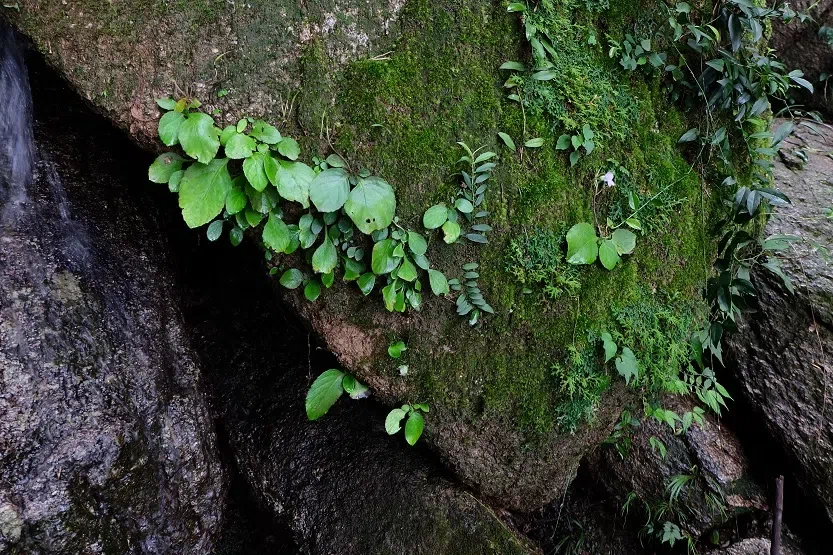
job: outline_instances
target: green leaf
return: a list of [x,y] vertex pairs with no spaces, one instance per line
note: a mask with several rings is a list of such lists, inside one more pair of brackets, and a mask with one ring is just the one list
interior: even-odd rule
[[180,125],[178,133],[178,139],[184,150],[189,156],[196,159],[203,164],[208,164],[217,154],[220,144],[215,132],[214,121],[209,115],[198,112],[191,112]]
[[310,199],[317,209],[322,212],[336,212],[343,207],[349,195],[349,176],[345,170],[340,168],[330,168],[318,174],[309,184],[309,193]]
[[289,201],[299,202],[305,208],[309,208],[310,192],[311,185],[316,178],[314,170],[303,162],[291,162],[283,160],[276,160],[267,154],[265,166],[266,174],[269,179],[276,187],[281,197]]
[[176,106],[176,101],[169,97],[157,98],[156,101],[157,105],[164,110],[175,110]]
[[401,340],[391,344],[388,348],[388,353],[391,358],[398,359],[400,358],[402,353],[407,350],[406,344]]
[[633,229],[640,230],[642,230],[641,223],[638,219],[634,218],[629,218],[626,220],[626,224]]
[[498,68],[502,70],[520,71],[524,71],[525,67],[522,63],[515,61],[506,61]]
[[556,150],[566,150],[570,148],[571,144],[571,136],[568,134],[563,134],[558,138],[556,146]]
[[417,277],[417,271],[414,265],[407,256],[404,257],[397,274],[399,278],[407,282],[413,282]]
[[271,145],[277,144],[281,141],[282,137],[279,131],[273,126],[261,120],[258,120],[254,122],[250,135],[261,142]]
[[569,263],[577,265],[584,264],[592,264],[596,259],[598,255],[598,239],[594,227],[588,223],[580,223],[574,225],[567,233],[568,252],[567,255]]
[[636,235],[632,232],[626,229],[616,229],[612,235],[612,240],[616,247],[617,252],[620,254],[631,254],[635,248],[636,244]]
[[474,208],[471,202],[464,198],[458,198],[455,202],[455,208],[461,212],[465,214],[470,214]]
[[263,229],[262,238],[265,245],[272,250],[279,253],[285,252],[291,243],[291,232],[285,222],[279,217],[274,214],[270,214],[269,218]]
[[181,170],[184,159],[176,153],[170,152],[162,154],[156,158],[149,168],[148,175],[150,181],[156,183],[168,183],[173,174]]
[[408,412],[400,408],[395,408],[388,413],[385,420],[385,428],[388,435],[393,435],[397,433],[401,430],[401,422],[407,413]]
[[222,146],[225,146],[228,142],[230,138],[236,134],[236,128],[230,125],[225,127],[222,131],[219,139]]
[[318,376],[308,391],[305,404],[307,416],[309,420],[314,421],[326,414],[343,393],[343,387],[342,383],[345,375],[341,370],[330,369]]
[[442,226],[442,230],[444,234],[444,242],[448,244],[452,244],[459,238],[461,230],[459,224],[455,222],[450,221],[446,221]]
[[527,8],[526,8],[525,4],[518,2],[513,2],[508,5],[507,11],[511,13],[518,12],[525,12]]
[[282,275],[279,282],[282,286],[288,289],[296,289],[302,284],[303,280],[303,273],[297,269],[293,268],[285,271]]
[[374,244],[371,261],[371,269],[377,275],[384,275],[393,271],[399,265],[399,259],[392,256],[397,244],[391,239],[385,239]]
[[346,167],[346,164],[342,157],[337,154],[330,154],[326,159],[327,164],[332,168],[342,168]]
[[617,251],[617,245],[612,240],[606,239],[602,241],[598,254],[599,259],[604,267],[608,270],[613,270],[620,260],[619,254]]
[[437,270],[429,269],[428,272],[430,285],[433,293],[437,296],[446,295],[449,293],[449,285],[445,275]]
[[333,272],[322,274],[321,279],[322,284],[327,288],[332,287],[335,279],[335,273]]
[[571,166],[571,167],[576,165],[575,164],[579,161],[580,157],[580,152],[576,150],[571,153],[570,154],[569,158]]
[[325,231],[325,237],[323,242],[316,250],[313,255],[311,263],[314,271],[318,273],[329,274],[334,270],[338,263],[338,258],[336,248]]
[[178,192],[180,183],[182,178],[184,174],[184,170],[180,170],[173,173],[170,177],[168,184],[170,192]]
[[244,176],[240,176],[245,186],[246,193],[250,201],[252,208],[262,214],[267,214],[275,208],[280,200],[276,190],[268,187],[261,192],[256,191],[247,181]]
[[161,117],[158,123],[158,133],[161,140],[166,146],[175,146],[179,141],[178,135],[182,124],[185,120],[184,114],[177,112],[168,112]]
[[423,215],[423,224],[425,228],[431,230],[439,228],[448,220],[448,209],[445,204],[438,204],[429,208]]
[[516,146],[512,138],[506,133],[502,132],[498,132],[498,135],[507,147],[513,151],[516,151]]
[[231,159],[244,159],[250,157],[257,148],[257,143],[250,136],[240,133],[236,133],[229,139],[225,146],[225,152],[227,157]]
[[413,446],[419,440],[424,428],[424,417],[419,411],[410,411],[405,428],[405,438],[409,445]]
[[601,335],[605,356],[605,363],[609,362],[615,356],[618,349],[617,344],[613,340],[611,334],[607,332],[603,332]]
[[248,201],[248,199],[244,191],[239,187],[233,186],[227,195],[225,207],[228,213],[233,215],[236,214],[245,208]]
[[364,295],[369,295],[372,291],[375,285],[376,274],[368,272],[362,275],[357,281],[358,286]]
[[413,231],[408,231],[408,246],[412,253],[416,255],[424,255],[427,250],[427,243],[425,239],[422,235],[417,232]]
[[183,218],[190,228],[196,228],[211,221],[222,212],[228,193],[232,186],[232,181],[227,168],[228,158],[210,160],[209,164],[195,163],[188,167],[183,176],[179,191],[179,206],[182,210]]
[[243,170],[246,177],[250,184],[256,191],[261,192],[265,189],[269,182],[264,169],[265,155],[260,153],[253,153],[250,157],[245,159],[243,163]]
[[283,137],[278,144],[278,152],[283,156],[293,161],[297,160],[300,153],[300,148],[297,142],[293,139],[289,137]]
[[544,142],[543,138],[535,138],[528,140],[524,143],[525,147],[532,148],[538,148],[542,146],[543,146]]
[[222,234],[224,220],[215,220],[208,226],[206,234],[209,241],[216,241]]
[[377,177],[360,178],[357,184],[349,194],[344,206],[345,211],[361,232],[369,235],[374,231],[384,229],[392,223],[395,212],[396,204],[395,195],[391,186],[385,181]]
[[637,359],[632,351],[627,347],[623,347],[621,356],[617,358],[615,363],[618,373],[625,378],[627,384],[629,385],[630,380],[638,377],[639,371]]
[[321,290],[319,283],[315,281],[309,281],[304,289],[304,294],[308,301],[313,302],[320,296]]
[[532,79],[539,81],[548,81],[553,79],[558,76],[558,72],[554,70],[544,70],[536,72],[532,75]]
[[692,128],[682,135],[678,141],[678,143],[690,142],[696,140],[699,135],[699,129],[695,128]]

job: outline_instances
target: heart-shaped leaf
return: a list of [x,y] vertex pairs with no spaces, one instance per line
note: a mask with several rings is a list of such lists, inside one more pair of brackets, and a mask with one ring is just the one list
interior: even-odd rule
[[596,234],[595,229],[591,224],[585,222],[573,225],[567,234],[568,251],[567,255],[569,263],[577,265],[594,263],[598,255],[598,238]]

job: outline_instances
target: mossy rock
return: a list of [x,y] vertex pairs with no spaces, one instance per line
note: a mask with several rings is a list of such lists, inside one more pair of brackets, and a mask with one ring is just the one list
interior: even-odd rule
[[[566,0],[551,9],[545,22],[559,39],[559,77],[544,88],[528,81],[522,91],[531,100],[526,110],[506,98],[506,72],[497,68],[507,60],[528,60],[530,56],[518,14],[507,13],[504,2],[428,0],[355,2],[343,0],[338,6],[276,7],[264,0],[236,8],[205,1],[198,10],[175,2],[138,1],[102,6],[91,0],[67,6],[53,0],[15,16],[17,24],[86,97],[145,146],[153,143],[157,113],[152,98],[175,92],[172,81],[198,95],[208,110],[222,108],[222,120],[233,121],[244,115],[263,116],[301,139],[306,158],[335,149],[357,167],[365,167],[394,185],[402,224],[421,231],[421,213],[434,203],[451,201],[459,186],[454,177],[459,140],[500,153],[485,205],[492,230],[487,246],[461,242],[450,247],[433,235],[428,254],[434,266],[453,278],[465,262],[479,262],[480,288],[495,311],[473,329],[456,314],[453,300],[426,296],[422,313],[387,314],[377,292],[365,299],[352,285],[339,282],[311,304],[297,294],[285,295],[344,364],[370,385],[384,403],[427,402],[431,408],[424,438],[464,480],[486,496],[514,509],[531,510],[563,493],[581,458],[605,438],[624,405],[638,393],[626,387],[611,364],[603,365],[598,337],[603,330],[620,333],[648,369],[639,384],[648,388],[661,372],[676,372],[674,354],[686,348],[687,335],[715,246],[708,233],[714,202],[676,141],[690,126],[689,117],[669,101],[656,74],[623,72],[600,43],[606,32],[616,38],[642,29],[643,18],[659,5],[650,1],[607,2]],[[563,231],[573,224],[621,216],[627,209],[627,191],[655,202],[640,215],[644,228],[634,253],[611,273],[597,265],[569,269],[563,262]],[[510,256],[519,245],[544,244],[527,238],[554,236],[556,248],[535,253],[550,263],[549,276],[568,275],[581,285],[577,294],[557,296]],[[577,131],[589,121],[597,134],[596,149],[572,168],[566,154],[553,148],[560,133]],[[519,146],[530,137],[544,138],[543,148],[509,151],[497,138],[498,130],[510,134]],[[673,333],[658,327],[652,337],[634,328],[642,314],[668,324]],[[617,171],[618,187],[597,189],[597,177],[613,167]],[[409,347],[399,362],[387,357],[386,346],[401,338]],[[572,393],[565,385],[573,379],[584,385]],[[408,364],[407,376],[400,375],[399,364]],[[219,88],[232,92],[217,100]]]

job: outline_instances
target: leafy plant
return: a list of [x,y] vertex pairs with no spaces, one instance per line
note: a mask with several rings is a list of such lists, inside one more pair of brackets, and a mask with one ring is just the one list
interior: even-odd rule
[[461,279],[453,279],[448,281],[448,284],[453,291],[459,292],[456,303],[457,307],[457,313],[461,316],[468,316],[469,325],[474,326],[478,323],[483,312],[493,314],[494,310],[485,300],[477,282],[479,276],[477,263],[467,263],[462,266],[464,273]]
[[559,233],[537,228],[530,232],[525,232],[521,235],[511,239],[505,254],[505,268],[524,288],[524,293],[532,293],[531,287],[538,285],[543,288],[543,295],[552,300],[556,300],[564,296],[574,296],[579,292],[581,285],[575,267],[566,263],[562,246],[564,242],[564,232]]
[[559,137],[556,146],[557,150],[572,150],[569,157],[571,166],[575,166],[582,155],[580,150],[583,148],[586,155],[590,155],[593,151],[595,147],[594,139],[594,134],[589,125],[585,124],[580,134],[564,134]]
[[406,344],[401,340],[391,344],[388,348],[388,353],[391,358],[395,359],[399,359],[403,352],[407,350]]
[[353,376],[337,369],[330,369],[319,375],[308,390],[305,403],[306,413],[309,420],[314,421],[324,416],[345,391],[353,399],[360,399],[366,397],[369,393],[368,388]]
[[385,421],[385,429],[389,435],[396,435],[402,428],[401,423],[403,419],[407,418],[404,429],[404,432],[407,443],[412,446],[416,444],[422,433],[424,428],[424,414],[429,413],[429,406],[423,402],[418,404],[407,404],[403,405],[399,408],[392,409],[388,414]]
[[576,265],[587,265],[595,263],[597,258],[606,269],[613,270],[621,260],[621,256],[632,253],[636,245],[636,235],[631,231],[624,229],[615,229],[610,236],[599,237],[594,227],[588,223],[579,223],[571,227],[566,236],[568,249],[567,254],[568,263]]

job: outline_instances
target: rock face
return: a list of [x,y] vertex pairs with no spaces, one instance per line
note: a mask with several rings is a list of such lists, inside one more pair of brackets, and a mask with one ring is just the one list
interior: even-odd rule
[[802,169],[792,169],[782,162],[776,165],[775,176],[778,187],[792,198],[792,205],[781,207],[768,223],[765,234],[786,234],[800,237],[782,265],[795,287],[795,295],[788,294],[777,279],[769,275],[756,275],[761,308],[759,313],[744,321],[740,333],[734,338],[727,365],[734,372],[749,407],[756,411],[767,432],[787,456],[789,467],[783,470],[794,475],[808,497],[818,501],[833,522],[833,362],[829,351],[833,341],[833,267],[830,248],[833,243],[833,221],[828,212],[833,205],[833,189],[829,181],[833,171],[833,161],[827,155],[833,147],[833,130],[825,124],[821,138],[803,127],[786,142],[784,159],[790,159],[793,149],[804,149],[810,160]]
[[[384,430],[385,411],[368,400],[354,401],[344,396],[324,417],[312,423],[305,418],[304,397],[313,378],[336,362],[317,347],[299,322],[273,309],[269,285],[250,268],[260,264],[259,255],[241,259],[216,246],[217,257],[203,257],[193,272],[216,280],[196,294],[186,319],[201,323],[197,342],[206,362],[206,373],[217,395],[221,421],[239,469],[263,505],[289,524],[298,547],[305,553],[354,555],[389,554],[527,554],[536,552],[523,537],[514,533],[488,506],[445,476],[445,472],[425,456],[430,453],[421,446],[410,448],[401,436],[387,436]],[[205,291],[226,291],[223,300]],[[428,427],[433,415],[427,414]]]
[[[632,435],[630,446],[622,457],[618,450],[608,446],[598,451],[589,461],[592,471],[614,496],[624,501],[631,492],[640,500],[652,504],[667,501],[669,496],[668,485],[675,476],[693,476],[682,489],[677,506],[682,508],[682,519],[678,524],[696,538],[739,514],[767,510],[766,496],[748,475],[748,465],[737,437],[710,413],[705,416],[703,425],[692,425],[684,434],[676,435],[667,424],[652,419],[643,421]],[[668,397],[662,406],[682,416],[695,406],[687,399]],[[661,440],[666,449],[665,458],[650,445],[651,437]],[[633,506],[639,511],[638,503]]]
[[[422,276],[425,300],[422,313],[390,314],[384,310],[380,278],[372,295],[363,298],[354,284],[338,281],[311,305],[300,294],[287,296],[345,367],[373,386],[384,403],[392,407],[407,400],[430,403],[433,417],[424,439],[467,484],[503,506],[528,512],[563,494],[582,458],[609,433],[627,395],[613,366],[600,364],[591,335],[620,327],[613,314],[693,314],[709,266],[700,262],[712,240],[703,221],[701,184],[676,142],[694,123],[658,89],[650,76],[626,73],[588,37],[622,36],[647,22],[640,2],[550,2],[545,23],[565,78],[548,84],[526,83],[537,104],[524,112],[506,96],[504,62],[531,58],[519,15],[492,0],[353,0],[292,2],[267,0],[232,3],[224,1],[126,0],[104,6],[93,0],[43,0],[3,12],[89,101],[145,147],[158,148],[156,95],[197,96],[208,114],[219,108],[218,125],[236,121],[243,116],[263,117],[300,141],[303,162],[339,151],[355,169],[365,168],[394,185],[400,225],[423,232],[422,215],[431,204],[455,202],[460,139],[499,153],[483,206],[488,212],[489,244],[462,242],[449,246],[434,232],[427,255],[433,266],[450,277],[463,277],[462,265],[479,262],[479,287],[495,312],[473,329],[457,314],[453,298],[434,298]],[[577,295],[546,293],[549,283],[523,284],[518,275],[531,270],[507,262],[513,242],[532,237],[556,237],[575,223],[593,221],[595,209],[627,211],[629,190],[647,199],[662,192],[663,202],[645,213],[639,247],[612,273],[597,264],[576,270],[582,289]],[[572,168],[567,153],[554,148],[561,132],[582,133],[586,122],[593,122],[594,152]],[[567,272],[563,238],[527,243],[521,258],[539,257]],[[621,161],[621,187],[594,196],[596,173],[606,171],[610,158]],[[575,399],[564,391],[568,380],[555,376],[555,366],[597,385]],[[407,341],[408,376],[401,376],[385,349],[398,338]],[[545,148],[508,150],[496,133],[507,132],[519,146],[535,136],[545,140]],[[668,342],[687,341],[690,329]],[[626,337],[627,343],[638,349],[640,338]],[[588,363],[574,365],[576,353]]]
[[[57,124],[46,115],[40,115],[35,132],[36,149],[21,144],[0,154],[0,417],[0,552],[12,554],[209,554],[220,522],[227,477],[218,457],[212,421],[203,395],[196,360],[183,329],[168,268],[170,254],[146,196],[132,192],[119,176],[135,165],[102,150],[92,136],[123,153],[124,140],[116,135],[90,134],[84,117],[65,117]],[[25,72],[8,31],[0,27],[0,144],[10,145],[9,132],[29,115]],[[40,80],[35,87],[47,97],[42,106],[72,113],[72,106],[54,104],[61,94]],[[7,169],[35,162],[33,183],[13,178],[31,175],[31,166],[16,174]]]
[[[819,36],[819,29],[823,26],[833,27],[833,3],[828,0],[817,2],[810,0],[796,0],[790,3],[794,10],[805,10],[813,4],[818,4],[810,13],[816,22],[803,24],[795,20],[789,24],[777,23],[773,26],[772,42],[774,47],[778,52],[778,58],[792,68],[799,68],[805,73],[805,77],[813,84],[815,91],[811,95],[802,90],[799,94],[802,104],[811,108],[825,110],[828,114],[833,112],[833,95],[829,83],[818,81],[821,74],[833,74],[833,45],[826,38]],[[833,31],[829,40],[833,43]]]

